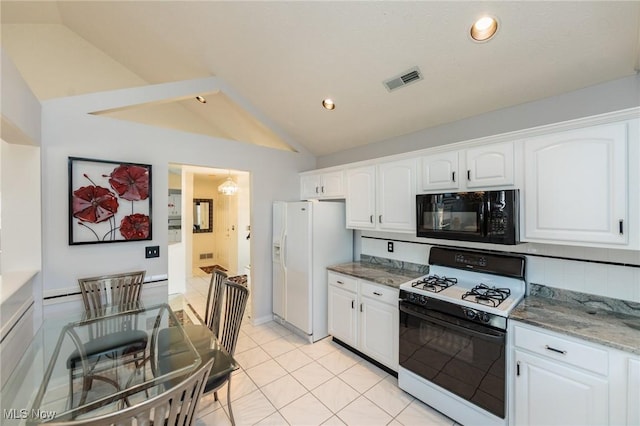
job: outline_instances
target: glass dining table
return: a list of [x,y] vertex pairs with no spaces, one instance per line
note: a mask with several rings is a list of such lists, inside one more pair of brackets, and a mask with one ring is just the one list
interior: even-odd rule
[[[157,395],[177,384],[186,376],[195,372],[203,361],[184,329],[182,317],[178,317],[167,303],[145,305],[138,303],[130,306],[110,306],[94,315],[80,313],[62,318],[46,319],[17,366],[2,388],[2,424],[27,425],[80,418],[89,418],[125,408]],[[235,361],[212,334],[209,342],[215,363],[211,374],[223,376],[238,368]],[[171,345],[159,344],[158,338],[165,330],[171,333]],[[166,365],[174,366],[167,370]]]

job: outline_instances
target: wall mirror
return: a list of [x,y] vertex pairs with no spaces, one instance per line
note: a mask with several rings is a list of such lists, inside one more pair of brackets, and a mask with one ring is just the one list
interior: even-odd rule
[[193,199],[193,233],[204,233],[213,231],[213,199]]

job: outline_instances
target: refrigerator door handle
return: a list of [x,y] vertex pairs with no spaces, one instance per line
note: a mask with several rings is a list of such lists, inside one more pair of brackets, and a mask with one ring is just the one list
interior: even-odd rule
[[283,269],[283,270],[286,269],[286,265],[285,261],[286,251],[287,250],[286,243],[287,236],[288,235],[284,234],[281,240],[282,241],[281,245],[280,262]]

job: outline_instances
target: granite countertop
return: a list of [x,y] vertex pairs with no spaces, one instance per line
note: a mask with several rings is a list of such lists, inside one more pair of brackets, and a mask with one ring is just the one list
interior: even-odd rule
[[426,274],[423,270],[414,270],[415,268],[399,268],[392,264],[385,264],[373,263],[369,261],[358,261],[335,265],[327,267],[328,270],[336,272],[377,283],[392,287],[397,288],[404,283],[413,280]]
[[593,307],[572,301],[560,300],[534,295],[526,298],[510,313],[510,319],[540,327],[549,330],[638,355],[640,355],[640,316]]

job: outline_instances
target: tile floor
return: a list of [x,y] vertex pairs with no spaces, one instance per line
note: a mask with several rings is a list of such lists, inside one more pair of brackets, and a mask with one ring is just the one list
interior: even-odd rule
[[[398,388],[396,378],[326,338],[314,344],[310,344],[284,327],[274,322],[253,326],[249,317],[244,319],[235,355],[241,368],[233,374],[231,383],[232,407],[237,425],[340,425],[360,426],[389,425],[395,426],[432,425],[455,425],[454,421],[444,416]],[[202,398],[196,425],[230,425],[226,403],[226,387],[219,392],[219,401],[214,401],[213,395],[206,395]],[[201,274],[190,281],[184,298],[201,316],[205,307],[209,276]],[[172,300],[172,304],[185,303],[179,297]]]

